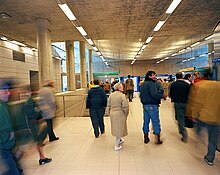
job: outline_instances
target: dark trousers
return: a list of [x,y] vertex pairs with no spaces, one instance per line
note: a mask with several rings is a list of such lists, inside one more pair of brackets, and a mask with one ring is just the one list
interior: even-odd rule
[[185,128],[185,124],[186,104],[184,103],[174,103],[175,113],[175,117],[178,122],[179,131],[182,136],[184,139],[187,138],[187,133]]
[[128,94],[129,101],[132,101],[133,95],[133,90],[127,90],[127,94]]
[[53,126],[52,119],[47,119],[45,120],[47,124],[47,131],[49,138],[50,141],[55,139],[56,138],[55,134],[53,130]]
[[3,175],[20,175],[19,171],[18,170],[17,166],[10,151],[0,150],[0,174]]
[[96,109],[90,108],[89,111],[92,124],[94,131],[95,136],[98,136],[99,134],[99,128],[100,128],[101,133],[104,133],[105,129],[104,122],[104,116],[105,110],[104,108],[98,109]]

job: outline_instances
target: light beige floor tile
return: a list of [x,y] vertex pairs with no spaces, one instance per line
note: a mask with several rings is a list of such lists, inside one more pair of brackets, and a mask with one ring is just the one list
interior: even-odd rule
[[143,135],[142,131],[143,119],[142,106],[138,98],[135,98],[132,103],[129,103],[130,107],[130,111],[127,122],[129,135],[125,137],[125,142],[121,151],[114,151],[114,145],[115,139],[111,134],[110,121],[110,117],[105,117],[106,133],[95,139],[90,119],[89,117],[76,118],[72,117],[55,119],[55,134],[60,137],[60,140],[51,143],[46,140],[46,146],[43,147],[45,155],[54,159],[50,163],[40,166],[38,164],[38,155],[35,149],[31,149],[26,151],[21,161],[22,166],[26,175],[54,175],[58,174],[73,175],[148,175],[220,175],[220,154],[216,153],[216,159],[212,168],[204,162],[203,157],[206,153],[207,149],[207,134],[203,130],[201,136],[197,136],[193,129],[187,129],[189,137],[189,143],[185,144],[180,141],[180,137],[174,115],[173,103],[171,105],[170,100],[162,101],[160,109],[160,115],[162,131],[161,135],[164,142],[162,145],[155,145],[151,126],[149,136],[151,140],[148,144],[143,144]]

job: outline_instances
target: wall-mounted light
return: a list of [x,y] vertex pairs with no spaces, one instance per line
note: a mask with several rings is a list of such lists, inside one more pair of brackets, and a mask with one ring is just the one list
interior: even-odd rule
[[76,18],[66,3],[64,4],[58,4],[61,9],[70,20],[76,20]]

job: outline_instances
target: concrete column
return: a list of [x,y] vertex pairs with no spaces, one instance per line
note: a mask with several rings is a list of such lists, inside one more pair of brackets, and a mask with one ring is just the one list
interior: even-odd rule
[[[214,49],[215,53],[214,54],[214,58],[220,58],[220,43],[219,45],[220,41],[220,24],[217,24],[219,25],[215,28],[214,35]],[[220,81],[220,62],[217,62],[216,64],[215,62],[215,66],[217,70],[216,69],[217,73],[217,80]]]
[[66,61],[67,75],[67,79],[68,91],[75,91],[76,89],[75,71],[75,67],[74,50],[74,41],[67,41],[65,42],[66,46]]
[[80,76],[81,84],[81,88],[86,88],[87,86],[86,70],[86,62],[85,47],[85,43],[84,41],[80,41]]
[[38,18],[36,19],[37,29],[37,37],[38,55],[38,59],[39,77],[39,84],[41,88],[43,84],[43,83],[48,80],[53,80],[53,66],[52,53],[51,40],[50,21],[44,18]]
[[212,54],[209,54],[208,56],[208,60],[210,69],[212,70],[213,66],[212,60],[214,57],[214,53],[212,53],[214,50],[214,43],[209,43],[208,46],[208,52]]
[[93,65],[92,56],[92,49],[89,49],[89,65],[90,77],[90,81],[91,81],[95,80],[93,78],[93,67],[92,63]]

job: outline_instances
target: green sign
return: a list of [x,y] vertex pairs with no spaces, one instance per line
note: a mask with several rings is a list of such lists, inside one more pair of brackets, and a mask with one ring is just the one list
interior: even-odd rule
[[117,72],[101,72],[97,73],[94,73],[94,76],[103,76],[108,75],[106,76],[111,75],[119,75],[119,73]]

